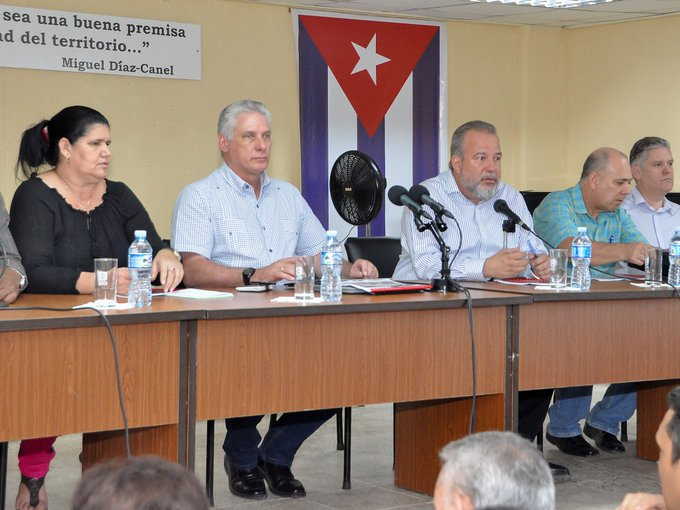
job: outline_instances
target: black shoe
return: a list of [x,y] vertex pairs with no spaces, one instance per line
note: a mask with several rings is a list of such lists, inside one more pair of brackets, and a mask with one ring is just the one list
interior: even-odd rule
[[570,472],[568,468],[562,465],[550,462],[549,463],[549,467],[551,471],[553,478],[561,477],[570,476]]
[[240,469],[230,464],[225,456],[224,464],[229,480],[229,489],[231,493],[237,496],[249,499],[265,499],[267,494],[262,475],[257,467],[250,469]]
[[271,492],[282,497],[300,498],[306,496],[306,492],[304,487],[300,481],[294,478],[290,468],[258,460],[258,467],[261,474],[266,480]]
[[599,454],[598,450],[590,445],[583,437],[582,435],[562,438],[553,436],[547,432],[546,437],[548,441],[558,447],[558,449],[564,453],[571,455],[585,457],[591,456]]
[[615,435],[597,428],[591,426],[587,422],[584,428],[584,433],[589,437],[594,440],[598,447],[606,452],[615,453],[621,453],[625,452],[625,447],[622,442],[617,439]]

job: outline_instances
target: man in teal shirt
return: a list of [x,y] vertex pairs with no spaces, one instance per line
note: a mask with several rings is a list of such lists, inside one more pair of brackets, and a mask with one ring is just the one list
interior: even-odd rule
[[[632,189],[632,174],[626,155],[613,148],[599,148],[589,155],[584,164],[581,178],[578,184],[566,190],[550,193],[534,212],[534,224],[536,232],[555,247],[569,248],[579,226],[585,226],[592,243],[591,276],[598,278],[607,277],[599,271],[613,273],[617,262],[624,261],[642,265],[649,246],[629,216],[620,206]],[[635,387],[633,383],[610,385],[603,399],[590,410],[592,386],[567,388],[556,390],[553,404],[549,410],[550,421],[546,438],[565,453],[581,456],[595,455],[600,452],[582,437],[579,421],[585,418],[586,422],[583,432],[595,441],[598,447],[608,452],[622,452],[626,449],[617,438],[620,422],[628,420],[635,410],[636,402]]]

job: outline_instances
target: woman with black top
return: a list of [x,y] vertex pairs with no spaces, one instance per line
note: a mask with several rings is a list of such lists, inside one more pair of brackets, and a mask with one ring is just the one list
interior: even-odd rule
[[[93,258],[114,257],[118,259],[118,292],[127,293],[130,277],[127,268],[127,251],[136,230],[145,230],[154,253],[152,277],[160,276],[160,281],[166,291],[173,290],[183,279],[183,267],[177,255],[163,244],[142,204],[125,184],[106,180],[111,155],[109,122],[96,110],[82,106],[73,106],[63,109],[48,121],[44,120],[25,131],[22,137],[16,171],[27,178],[18,188],[11,203],[10,228],[26,268],[28,283],[26,292],[43,293],[72,293],[89,294],[94,291]],[[48,509],[44,479],[54,454],[53,444],[56,437],[22,440],[19,453],[19,466],[22,476],[16,503],[17,510],[33,508]],[[52,169],[38,173],[38,168],[47,163]]]

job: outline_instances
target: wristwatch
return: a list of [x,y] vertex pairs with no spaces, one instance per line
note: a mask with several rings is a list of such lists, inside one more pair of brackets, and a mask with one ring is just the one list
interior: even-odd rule
[[247,285],[246,286],[250,284],[250,281],[252,277],[256,270],[256,269],[251,267],[249,268],[245,268],[242,272],[243,285]]

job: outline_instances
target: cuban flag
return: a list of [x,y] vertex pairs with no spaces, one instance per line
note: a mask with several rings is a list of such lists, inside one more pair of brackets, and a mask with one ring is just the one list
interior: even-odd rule
[[[341,15],[331,15],[302,11],[293,11],[293,19],[298,49],[298,57],[302,167],[302,193],[323,225],[337,230],[342,238],[351,228],[336,212],[331,200],[328,185],[330,172],[337,157],[348,150],[358,150],[372,156],[387,181],[387,189],[393,185],[401,185],[408,189],[411,185],[438,174],[446,166],[447,156],[446,61],[446,33],[443,24]],[[401,208],[390,203],[386,195],[383,208],[370,225],[371,236],[400,236]],[[365,227],[359,227],[359,235],[365,235]]]

